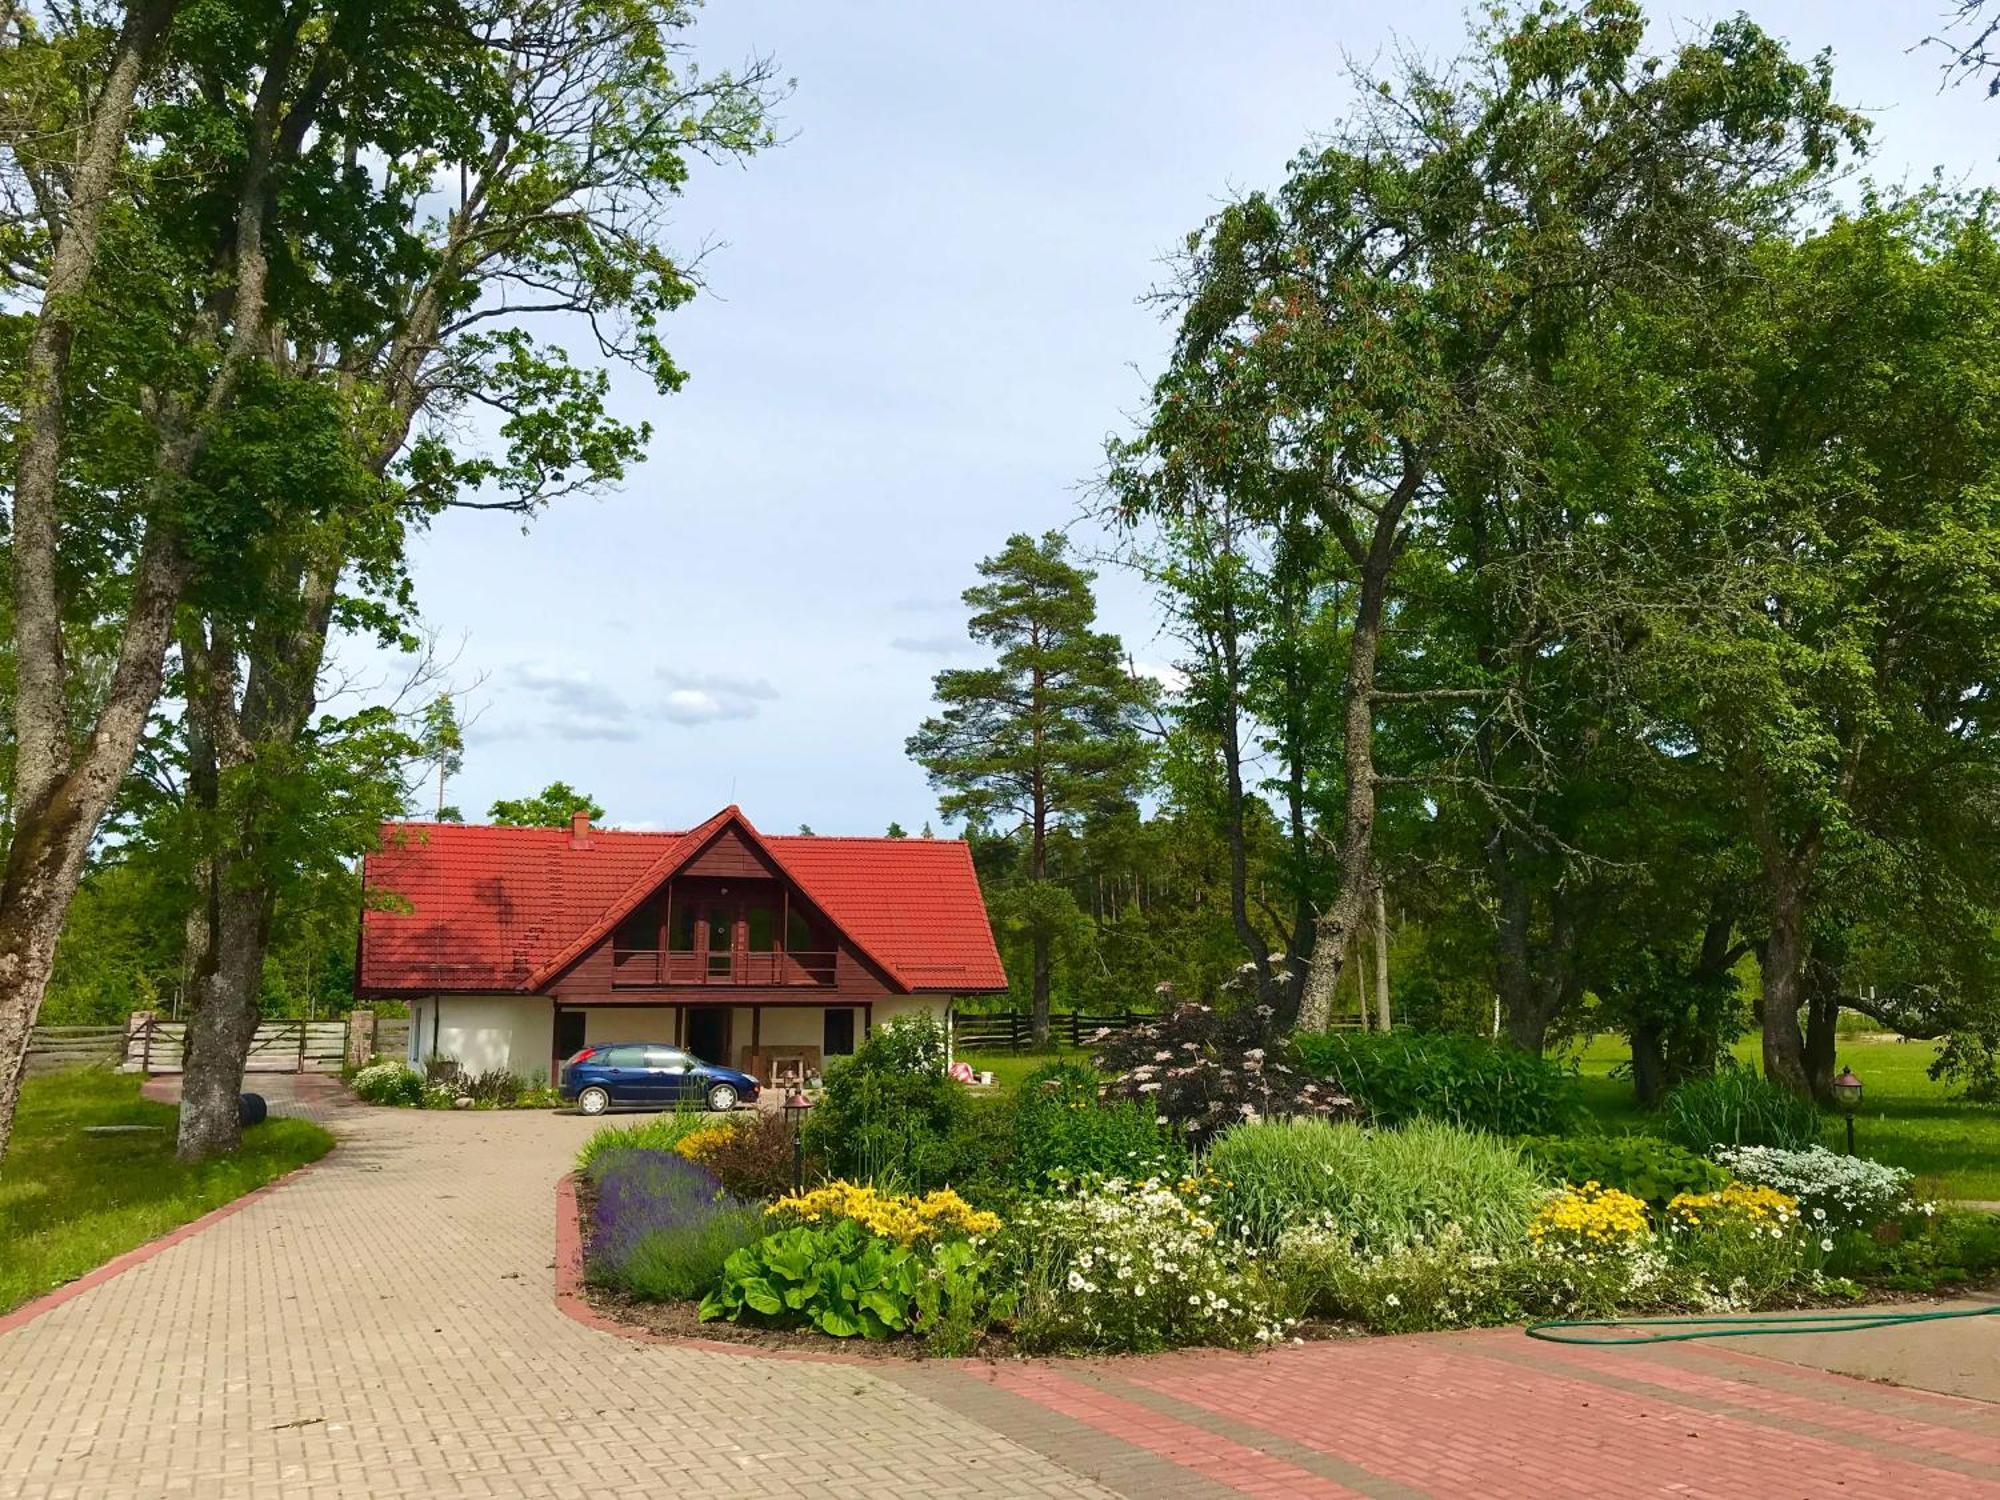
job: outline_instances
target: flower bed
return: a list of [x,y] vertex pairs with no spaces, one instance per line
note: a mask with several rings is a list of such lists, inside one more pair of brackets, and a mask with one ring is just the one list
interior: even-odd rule
[[793,1131],[778,1117],[665,1116],[597,1132],[578,1157],[591,1189],[589,1279],[594,1291],[653,1328],[767,1342],[928,1352],[1129,1352],[1195,1345],[1253,1348],[1341,1329],[1396,1332],[1551,1318],[1718,1312],[1854,1300],[1868,1291],[1951,1286],[2000,1268],[2000,1218],[1934,1211],[1910,1200],[1906,1175],[1823,1151],[1739,1146],[1706,1158],[1652,1137],[1506,1137],[1420,1117],[1391,1130],[1341,1120],[1330,1088],[1295,1078],[1284,1085],[1298,1112],[1276,1121],[1240,1111],[1241,1089],[1261,1086],[1250,1037],[1198,1011],[1163,1026],[1149,1042],[1193,1032],[1171,1050],[1180,1092],[1148,1119],[1150,1053],[1093,1095],[1094,1075],[1069,1063],[1041,1071],[1013,1099],[972,1101],[956,1093],[929,1034],[889,1035],[831,1090],[858,1136],[843,1144],[817,1119],[803,1146],[809,1189],[788,1193]]
[[349,1082],[357,1098],[376,1105],[430,1109],[507,1108],[542,1109],[560,1105],[560,1096],[541,1075],[522,1076],[504,1068],[473,1074],[462,1070],[454,1064],[435,1063],[426,1071],[397,1060],[376,1060],[356,1071]]

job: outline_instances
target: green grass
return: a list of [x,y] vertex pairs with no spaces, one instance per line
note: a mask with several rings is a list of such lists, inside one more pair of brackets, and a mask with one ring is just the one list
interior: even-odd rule
[[[1936,1054],[1936,1043],[1868,1040],[1843,1035],[1838,1048],[1838,1063],[1852,1067],[1865,1084],[1865,1097],[1855,1125],[1859,1153],[1911,1170],[1947,1197],[2000,1202],[2000,1108],[1952,1099],[1946,1087],[1929,1079],[1926,1071]],[[1580,1051],[1582,1097],[1599,1126],[1611,1131],[1648,1129],[1648,1117],[1636,1104],[1629,1081],[1610,1077],[1611,1070],[1629,1058],[1621,1038],[1601,1035]],[[1823,1135],[1828,1146],[1844,1150],[1844,1127],[1838,1115],[1828,1114]],[[1756,1064],[1759,1044],[1754,1036],[1741,1040],[1736,1053],[1745,1063]]]
[[[139,1098],[139,1076],[79,1068],[25,1080],[9,1153],[0,1170],[0,1313],[69,1282],[111,1259],[325,1154],[334,1138],[306,1120],[274,1119],[246,1131],[240,1153],[191,1167],[175,1161],[173,1150],[177,1108]],[[109,1124],[158,1125],[158,1134],[95,1138],[81,1134],[85,1126]]]
[[1088,1050],[1060,1048],[1044,1053],[1015,1053],[981,1050],[960,1054],[975,1070],[991,1070],[995,1075],[995,1085],[1002,1093],[1015,1091],[1030,1074],[1052,1062],[1065,1059],[1088,1062]]

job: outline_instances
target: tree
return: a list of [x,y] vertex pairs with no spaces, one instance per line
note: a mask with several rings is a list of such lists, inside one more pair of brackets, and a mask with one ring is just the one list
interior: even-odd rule
[[[744,75],[702,72],[688,59],[686,0],[615,0],[581,7],[554,0],[489,0],[436,26],[415,0],[413,17],[353,5],[379,26],[365,36],[342,36],[343,6],[327,6],[334,37],[375,43],[397,66],[342,52],[322,106],[329,125],[301,157],[299,176],[322,163],[336,183],[355,174],[355,143],[383,133],[385,161],[361,245],[383,253],[327,285],[347,300],[288,322],[272,365],[277,379],[238,450],[250,469],[235,490],[255,498],[295,492],[300,452],[320,454],[308,490],[334,502],[284,513],[259,546],[229,558],[180,631],[194,752],[210,765],[193,779],[198,794],[240,807],[200,877],[211,889],[199,988],[183,1094],[181,1154],[193,1157],[234,1144],[232,1096],[255,1013],[253,978],[276,893],[253,833],[254,818],[292,795],[280,784],[313,718],[329,633],[342,627],[409,642],[410,593],[401,565],[408,528],[457,507],[531,514],[555,498],[616,480],[642,455],[650,431],[608,413],[606,364],[629,364],[666,394],[684,379],[658,335],[659,318],[694,295],[693,271],[668,248],[665,207],[685,180],[691,156],[741,157],[768,143],[769,63],[756,61]],[[498,419],[493,442],[460,436],[469,406]],[[565,327],[584,335],[595,361],[579,365],[554,338]],[[329,237],[343,254],[355,229]]]
[[518,799],[499,799],[490,805],[488,815],[492,822],[501,826],[532,827],[570,827],[574,812],[585,812],[593,820],[602,820],[606,810],[590,796],[573,788],[566,782],[556,781],[549,784],[538,794]]
[[[308,34],[306,3],[248,5],[176,35],[177,0],[51,9],[45,21],[31,7],[9,5],[0,19],[0,125],[8,155],[8,213],[0,276],[35,307],[9,330],[19,340],[9,585],[14,654],[12,831],[0,897],[0,1156],[9,1140],[25,1050],[85,855],[129,768],[161,683],[180,598],[203,554],[237,552],[262,521],[219,501],[198,474],[216,435],[257,376],[274,316],[273,256],[289,233],[280,187],[333,80],[330,60],[354,41],[354,24],[331,23]],[[167,231],[179,227],[146,211],[149,191],[188,181],[189,151],[221,113],[232,117],[226,136],[210,137],[212,203],[201,260],[184,261]]]
[[1446,73],[1416,65],[1361,91],[1365,102],[1330,144],[1301,153],[1283,189],[1233,202],[1191,237],[1184,271],[1169,300],[1180,319],[1175,346],[1140,435],[1113,451],[1139,507],[1204,503],[1219,497],[1264,525],[1322,533],[1343,553],[1354,591],[1340,673],[1342,801],[1337,887],[1319,917],[1300,1024],[1324,1026],[1352,937],[1371,907],[1378,803],[1377,720],[1394,705],[1464,695],[1466,689],[1377,684],[1403,560],[1419,530],[1451,506],[1455,480],[1519,472],[1506,461],[1518,434],[1535,431],[1543,396],[1536,374],[1617,288],[1662,283],[1731,253],[1745,230],[1781,212],[1859,126],[1831,102],[1825,64],[1800,65],[1746,19],[1725,22],[1666,62],[1642,55],[1643,20],[1635,4],[1605,1],[1568,9],[1547,5],[1477,34],[1474,55]]
[[908,837],[907,831],[896,820],[891,820],[884,836],[893,839],[902,839]]
[[[1987,371],[2000,313],[2000,256],[1987,199],[1962,203],[1925,194],[1905,202],[1871,202],[1802,239],[1768,238],[1755,248],[1751,271],[1716,298],[1662,315],[1663,358],[1694,372],[1689,391],[1666,412],[1658,471],[1645,501],[1652,529],[1634,516],[1634,548],[1706,580],[1703,609],[1660,617],[1649,647],[1663,737],[1690,746],[1710,763],[1753,852],[1762,973],[1761,1028],[1766,1075],[1796,1090],[1830,1098],[1836,1021],[1865,917],[1877,933],[1932,929],[1928,957],[1900,942],[1900,976],[1876,971],[1891,991],[1936,990],[1940,969],[1984,970],[1993,941],[2000,734],[1992,687],[2000,670],[2000,532],[1993,439],[2000,413]],[[1893,915],[1914,908],[1927,914],[1917,925]]]
[[1000,817],[1014,817],[1027,846],[1028,888],[1018,897],[1013,915],[1027,929],[1032,953],[1032,1034],[1038,1047],[1048,1040],[1052,951],[1059,932],[1070,925],[1075,902],[1047,881],[1049,832],[1134,793],[1149,759],[1136,722],[1153,697],[1150,688],[1126,668],[1118,638],[1095,630],[1094,575],[1069,562],[1064,537],[1052,531],[1038,540],[1020,533],[978,567],[984,581],[964,592],[972,638],[997,652],[993,666],[943,670],[933,679],[934,694],[942,709],[908,740],[907,751],[946,794],[939,803],[943,814],[985,825]]

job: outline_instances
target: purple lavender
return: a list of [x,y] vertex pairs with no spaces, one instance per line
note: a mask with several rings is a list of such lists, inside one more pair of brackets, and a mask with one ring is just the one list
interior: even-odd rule
[[698,1296],[709,1289],[729,1251],[758,1237],[762,1217],[756,1208],[723,1192],[713,1172],[668,1150],[627,1148],[606,1153],[592,1166],[597,1186],[594,1229],[589,1251],[590,1278],[644,1296],[668,1300]]

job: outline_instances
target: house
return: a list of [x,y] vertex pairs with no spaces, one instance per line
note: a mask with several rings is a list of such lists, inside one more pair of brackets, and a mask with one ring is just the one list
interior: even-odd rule
[[580,812],[567,829],[399,821],[384,826],[378,851],[366,856],[356,998],[403,1000],[411,1008],[410,1058],[448,1057],[474,1073],[498,1068],[554,1078],[557,1063],[586,1045],[625,1040],[671,1042],[774,1083],[817,1072],[827,1058],[848,1054],[875,1023],[928,1008],[943,1018],[951,997],[1002,991],[1007,986],[968,849],[957,840],[764,835],[733,805],[689,831],[668,834],[598,829]]

